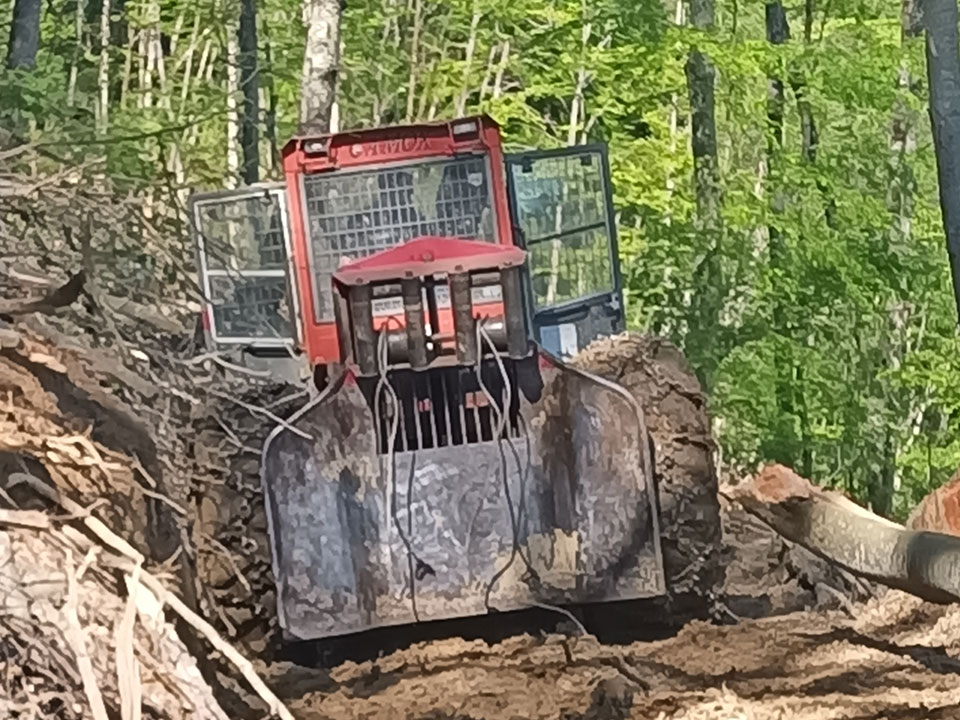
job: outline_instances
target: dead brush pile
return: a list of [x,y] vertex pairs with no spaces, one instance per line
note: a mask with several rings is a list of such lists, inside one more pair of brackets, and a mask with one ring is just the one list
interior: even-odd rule
[[[46,174],[0,174],[0,624],[0,717],[135,717],[153,717],[225,717],[222,708],[249,713],[277,702],[241,658],[267,654],[273,635],[271,581],[257,470],[263,428],[300,397],[296,390],[229,376],[198,344],[195,330],[198,301],[186,232],[174,214],[150,217],[139,198],[124,198],[104,180],[86,171],[49,169]],[[271,397],[279,400],[271,410],[260,406]]]

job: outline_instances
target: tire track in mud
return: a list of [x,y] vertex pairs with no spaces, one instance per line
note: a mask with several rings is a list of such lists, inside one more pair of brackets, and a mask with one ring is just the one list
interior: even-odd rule
[[838,718],[943,718],[960,716],[960,635],[952,631],[960,622],[960,607],[919,604],[899,593],[894,592],[860,607],[865,614],[856,621],[838,613],[804,612],[722,627],[694,621],[672,639],[621,646],[602,645],[592,638],[540,637],[522,636],[494,645],[453,639],[419,645],[369,663],[342,665],[326,675],[326,692],[307,692],[290,706],[304,720],[392,717],[413,720],[444,718],[462,720],[645,718],[797,718],[807,720]]

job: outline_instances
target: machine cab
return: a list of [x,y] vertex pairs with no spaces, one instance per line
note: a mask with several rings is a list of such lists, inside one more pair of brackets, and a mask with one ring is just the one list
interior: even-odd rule
[[[622,294],[606,147],[602,144],[504,155],[498,125],[487,116],[445,122],[345,132],[327,136],[293,138],[283,150],[284,182],[257,185],[234,191],[194,194],[191,199],[191,217],[205,306],[203,321],[211,349],[240,351],[248,365],[300,362],[313,367],[339,362],[344,355],[338,340],[333,289],[334,273],[350,263],[423,238],[480,242],[526,249],[526,266],[521,274],[527,324],[536,342],[560,357],[570,357],[596,338],[623,330]],[[373,316],[378,327],[403,320],[402,302],[396,296],[373,297]],[[501,302],[498,286],[473,286],[473,305],[478,311]],[[439,287],[436,296],[438,326],[430,332],[442,332],[450,301]]]

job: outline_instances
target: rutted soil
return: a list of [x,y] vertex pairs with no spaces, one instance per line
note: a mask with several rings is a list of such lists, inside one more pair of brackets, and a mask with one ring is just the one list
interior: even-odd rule
[[835,718],[954,718],[960,714],[960,608],[931,606],[893,590],[886,597],[858,607],[857,620],[838,612],[802,612],[722,627],[694,621],[671,640],[606,647],[591,638],[517,637],[493,646],[456,639],[425,644],[362,665],[344,664],[330,673],[326,691],[311,693],[290,702],[296,716],[306,718],[415,718],[579,720],[607,718],[793,718],[815,720]]

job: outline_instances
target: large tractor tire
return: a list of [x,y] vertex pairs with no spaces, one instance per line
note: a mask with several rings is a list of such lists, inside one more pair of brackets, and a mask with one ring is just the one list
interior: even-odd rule
[[721,524],[716,473],[713,458],[714,447],[705,398],[698,381],[679,350],[666,339],[632,333],[598,339],[578,355],[570,364],[620,384],[634,396],[643,410],[653,450],[654,479],[657,487],[661,547],[664,561],[668,599],[665,610],[670,617],[660,619],[674,625],[696,617],[706,617],[710,611],[712,597],[723,581],[724,573],[721,557]]

